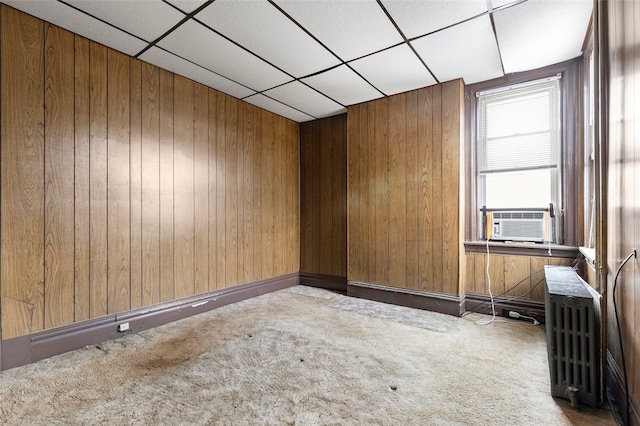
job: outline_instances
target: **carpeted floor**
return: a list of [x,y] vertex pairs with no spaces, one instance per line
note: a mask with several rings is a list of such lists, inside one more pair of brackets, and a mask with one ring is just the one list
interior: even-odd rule
[[615,425],[609,411],[570,407],[567,401],[550,398],[544,329],[522,321],[506,320],[481,326],[474,323],[487,318],[476,313],[459,318],[352,298],[317,289],[299,286],[224,307],[195,317],[105,343],[0,373],[0,424],[28,425],[113,424],[333,425],[567,425]]

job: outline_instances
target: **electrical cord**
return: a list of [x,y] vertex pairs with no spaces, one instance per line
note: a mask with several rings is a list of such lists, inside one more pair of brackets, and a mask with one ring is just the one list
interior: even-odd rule
[[614,279],[613,292],[613,300],[614,310],[617,326],[620,350],[623,370],[625,393],[625,421],[626,425],[630,425],[630,398],[629,394],[628,381],[622,336],[620,322],[618,316],[618,311],[616,297],[617,280],[622,269],[625,265],[632,257],[636,257],[636,250],[634,249],[619,266]]
[[489,272],[490,255],[489,250],[489,238],[486,241],[486,252],[487,256],[486,265],[486,269],[485,271],[488,283],[488,290],[490,297],[492,312],[492,319],[485,321],[478,321],[474,324],[482,326],[487,325],[491,323],[496,320],[495,304],[493,295],[491,289],[491,278]]

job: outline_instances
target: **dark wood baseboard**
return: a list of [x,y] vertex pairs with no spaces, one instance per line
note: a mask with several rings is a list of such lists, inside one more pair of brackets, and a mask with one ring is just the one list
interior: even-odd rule
[[300,284],[303,285],[346,293],[347,291],[347,277],[342,277],[329,275],[317,274],[305,272],[300,272]]
[[352,281],[348,281],[347,286],[347,296],[356,297],[386,303],[431,311],[452,315],[459,316],[464,312],[464,298],[451,295],[418,291],[407,289]]
[[59,354],[123,336],[126,332],[117,332],[118,324],[129,322],[130,332],[142,331],[194,315],[209,311],[222,306],[299,284],[299,274],[295,273],[238,286],[214,291],[195,296],[145,308],[99,318],[44,331],[26,336],[9,339],[2,342],[1,371],[38,361]]
[[[607,349],[605,374],[607,399],[610,403],[612,412],[616,418],[616,421],[620,424],[625,424],[626,409],[626,400],[624,392],[624,380],[620,369],[612,354]],[[630,397],[630,420],[628,424],[637,426],[640,425],[640,406],[638,402]]]
[[[535,300],[520,298],[513,298],[500,296],[494,298],[494,303],[496,311],[496,315],[503,316],[508,316],[508,311],[515,311],[522,315],[533,317],[541,323],[545,323],[545,305],[544,301]],[[466,311],[491,315],[491,299],[488,294],[474,293],[466,293],[464,306]]]

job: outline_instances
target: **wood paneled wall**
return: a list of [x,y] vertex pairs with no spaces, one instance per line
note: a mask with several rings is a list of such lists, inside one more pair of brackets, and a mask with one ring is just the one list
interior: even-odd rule
[[[640,59],[640,4],[633,1],[609,1],[602,7],[608,12],[604,28],[608,30],[609,48],[603,55],[604,65],[609,67],[609,78],[601,83],[609,91],[608,118],[608,194],[606,198],[608,222],[606,226],[607,240],[607,264],[609,272],[607,286],[608,339],[607,348],[614,357],[620,371],[622,371],[622,363],[613,304],[613,289],[615,272],[622,262],[634,249],[640,250]],[[638,331],[640,324],[640,258],[632,258],[622,270],[618,279],[617,298],[630,391],[635,407],[640,407],[640,335]],[[636,412],[636,423],[640,418],[640,412]]]
[[463,198],[460,185],[464,182],[463,153],[463,84],[461,79],[349,107],[348,114],[348,280],[457,295],[465,272],[462,239]]
[[[575,260],[566,258],[508,255],[490,253],[488,257],[489,275],[491,286],[491,292],[494,296],[501,295],[509,297],[521,297],[544,302],[544,265],[552,265],[573,266]],[[483,253],[466,253],[466,292],[489,294],[489,281],[487,277],[487,255]]]
[[0,4],[1,104],[1,282],[2,340],[101,316],[164,302],[213,290],[299,271],[299,128],[298,124],[75,35]]
[[347,114],[300,124],[301,172],[301,271],[311,273],[343,277],[347,277],[346,264],[346,155],[347,143],[346,138]]

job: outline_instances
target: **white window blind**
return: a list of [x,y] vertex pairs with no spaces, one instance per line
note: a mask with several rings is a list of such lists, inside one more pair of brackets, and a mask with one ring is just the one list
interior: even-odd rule
[[560,139],[559,98],[559,76],[522,85],[513,86],[500,90],[478,93],[478,124],[477,159],[478,173],[482,175],[494,173],[558,168]]

